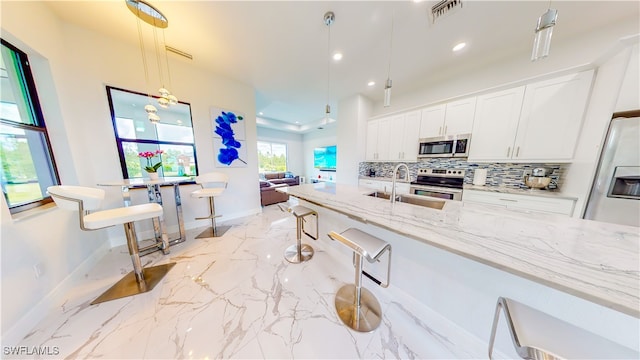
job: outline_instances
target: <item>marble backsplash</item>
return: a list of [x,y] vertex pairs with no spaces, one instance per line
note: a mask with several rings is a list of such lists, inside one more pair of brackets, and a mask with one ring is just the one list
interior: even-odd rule
[[[551,177],[557,183],[557,189],[561,189],[563,174],[567,165],[563,164],[518,163],[472,163],[468,162],[464,159],[452,159],[435,158],[431,159],[422,159],[417,162],[405,163],[409,166],[411,180],[415,181],[417,174],[417,170],[422,168],[447,169],[462,169],[466,170],[464,184],[472,184],[475,169],[487,169],[486,186],[502,186],[523,189],[527,189],[523,179],[523,174],[525,170],[530,170],[538,167],[542,167],[553,170]],[[395,162],[361,162],[359,165],[359,176],[369,176],[369,169],[375,171],[375,177],[392,177],[393,169],[399,163]]]

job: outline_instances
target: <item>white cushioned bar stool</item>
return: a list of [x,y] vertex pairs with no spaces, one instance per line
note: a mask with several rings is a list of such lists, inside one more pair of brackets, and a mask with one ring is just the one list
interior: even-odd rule
[[[290,212],[296,217],[296,243],[288,247],[284,252],[284,256],[287,261],[291,263],[299,263],[307,261],[313,258],[314,250],[309,244],[302,244],[302,235],[303,233],[314,240],[318,240],[318,216],[317,212],[302,205],[297,205],[287,209],[286,211]],[[316,227],[315,236],[308,233],[305,229],[304,225],[306,216],[314,216],[316,219]],[[279,205],[280,209],[284,211],[284,209]]]
[[214,198],[219,196],[224,192],[227,187],[229,179],[226,174],[218,172],[211,172],[200,175],[195,178],[195,182],[201,186],[201,189],[192,192],[191,196],[195,198],[208,198],[209,202],[210,214],[205,217],[197,217],[196,220],[211,219],[211,226],[195,237],[197,238],[207,238],[223,236],[230,227],[231,226],[222,226],[218,227],[216,224],[216,218],[222,216],[216,214]]
[[148,219],[159,218],[160,230],[163,238],[159,244],[164,254],[169,254],[169,242],[161,218],[163,214],[162,206],[156,203],[151,203],[98,211],[105,196],[105,190],[87,187],[59,185],[61,186],[52,186],[47,189],[57,206],[63,209],[78,211],[81,230],[95,230],[122,224],[124,228],[129,252],[133,265],[133,271],[129,273],[90,304],[94,304],[151,291],[176,263],[172,263],[143,268],[141,264],[137,239],[134,222]]
[[371,263],[375,262],[388,250],[387,278],[385,282],[378,281],[366,274],[382,287],[386,288],[389,284],[390,275],[391,245],[376,237],[354,228],[350,228],[340,234],[332,231],[327,235],[332,239],[340,242],[353,250],[355,267],[355,284],[347,284],[339,289],[335,298],[335,305],[338,315],[344,324],[359,332],[370,332],[376,329],[381,321],[381,308],[379,302],[370,291],[362,287],[363,259]]
[[497,302],[490,338],[488,351],[489,359],[493,357],[493,350],[501,309],[504,314],[508,330],[514,347],[518,355],[524,359],[543,359],[547,360],[562,359],[640,359],[640,353],[593,333],[511,299],[500,297]]

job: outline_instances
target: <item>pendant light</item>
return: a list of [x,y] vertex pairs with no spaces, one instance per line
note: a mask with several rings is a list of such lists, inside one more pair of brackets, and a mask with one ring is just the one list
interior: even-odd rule
[[546,12],[538,18],[537,25],[535,30],[534,43],[531,57],[531,61],[535,61],[547,57],[549,53],[553,29],[556,23],[557,17],[557,10],[549,8],[551,3],[549,1],[549,6]]
[[324,124],[328,123],[329,118],[330,116],[331,110],[329,102],[330,84],[330,64],[331,54],[330,56],[331,50],[331,26],[335,20],[335,14],[331,11],[329,11],[324,14],[324,22],[326,26],[327,24],[328,29],[327,66],[327,102],[325,108],[325,117],[323,121]]
[[[168,25],[168,20],[160,11],[148,3],[142,0],[124,0],[130,11],[137,17],[137,27],[140,47],[147,89],[149,88],[149,83],[148,66],[146,58],[146,54],[142,32],[141,20],[153,26],[154,44],[156,57],[161,85],[159,90],[160,96],[158,100],[158,105],[165,108],[178,102],[177,98],[166,89],[163,76],[162,65],[157,28],[163,29],[163,40],[164,38],[164,30]],[[157,108],[152,103],[152,96],[148,93],[149,104],[145,106],[145,110],[148,115],[148,120],[156,125],[161,120],[157,113]],[[170,74],[166,49],[166,39],[165,42],[165,58],[170,86]]]
[[390,107],[391,95],[392,81],[390,77],[391,62],[392,54],[393,35],[394,25],[394,17],[392,11],[390,43],[389,51],[388,74],[384,90],[384,96],[383,107]]

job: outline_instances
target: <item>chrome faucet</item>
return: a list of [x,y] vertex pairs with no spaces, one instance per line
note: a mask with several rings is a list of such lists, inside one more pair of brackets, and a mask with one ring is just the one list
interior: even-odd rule
[[404,166],[406,173],[405,179],[408,183],[410,181],[409,174],[409,170],[408,166],[404,163],[400,163],[394,168],[392,178],[392,189],[390,198],[391,202],[391,203],[395,203],[396,199],[396,180],[398,171],[400,167]]

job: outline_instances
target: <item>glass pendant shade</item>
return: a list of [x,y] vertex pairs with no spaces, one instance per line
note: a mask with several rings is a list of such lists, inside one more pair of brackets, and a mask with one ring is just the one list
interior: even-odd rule
[[155,113],[149,113],[148,115],[148,119],[151,123],[156,124],[160,121],[160,117]]
[[144,107],[145,111],[149,114],[156,114],[157,112],[157,108],[155,108],[155,106],[149,104]]
[[392,79],[387,79],[384,91],[384,99],[383,106],[386,107],[390,107],[391,95]]
[[157,99],[159,106],[161,106],[163,108],[167,108],[169,105],[169,101],[168,99],[164,97],[161,97]]
[[538,20],[536,28],[532,53],[531,57],[531,61],[535,61],[546,57],[549,55],[550,47],[553,31],[553,27],[555,26],[557,18],[557,10],[553,9],[548,9],[546,13],[541,16]]
[[170,105],[176,105],[178,102],[178,100],[174,95],[170,94],[169,96],[168,94],[168,98],[167,96]]

